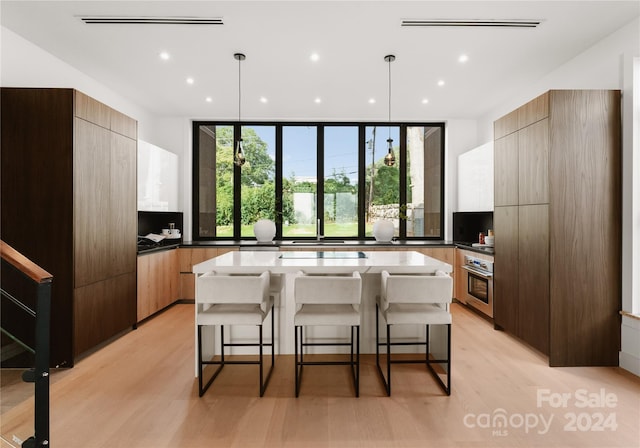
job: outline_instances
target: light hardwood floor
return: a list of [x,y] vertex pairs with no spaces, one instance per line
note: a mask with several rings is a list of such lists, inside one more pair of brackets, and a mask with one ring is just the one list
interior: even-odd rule
[[[300,398],[294,398],[293,356],[278,356],[272,379],[263,399],[258,397],[257,366],[227,366],[203,398],[198,398],[197,381],[194,377],[193,305],[177,304],[76,364],[75,368],[53,374],[51,393],[51,446],[55,448],[274,447],[640,447],[640,379],[618,368],[548,368],[547,359],[504,333],[493,330],[493,326],[459,304],[454,304],[452,396],[445,396],[422,365],[393,365],[392,397],[385,397],[371,354],[363,357],[360,398],[354,398],[347,366],[313,366],[306,368]],[[32,403],[29,399],[3,415],[1,426],[3,438],[11,440],[13,433],[23,437],[32,434]],[[552,407],[548,401],[537,404],[538,395],[555,399],[567,393],[567,407]],[[613,407],[601,407],[594,397],[609,393]],[[581,408],[583,394],[594,394],[591,407]],[[506,415],[507,425],[499,428],[493,421],[496,415]],[[572,415],[578,417],[572,427]],[[531,427],[520,426],[526,420]]]

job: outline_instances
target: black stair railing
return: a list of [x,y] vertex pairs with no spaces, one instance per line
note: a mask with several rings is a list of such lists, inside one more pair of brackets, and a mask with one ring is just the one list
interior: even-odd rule
[[1,330],[34,355],[34,367],[24,372],[22,376],[23,381],[34,383],[35,392],[34,435],[22,443],[22,448],[50,447],[49,374],[51,289],[53,276],[1,240],[0,249],[2,259],[1,274]]

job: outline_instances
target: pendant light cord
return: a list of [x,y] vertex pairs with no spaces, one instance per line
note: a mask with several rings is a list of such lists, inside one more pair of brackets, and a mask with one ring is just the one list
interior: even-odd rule
[[238,121],[240,124],[241,118],[241,63],[242,59],[238,57]]
[[396,58],[395,55],[390,54],[390,55],[385,56],[384,60],[388,63],[388,123],[389,139],[391,139],[390,135],[391,121],[391,97],[392,93],[391,74],[391,62],[395,61]]
[[[392,60],[390,57],[388,60],[388,112],[388,116],[389,126],[391,122],[391,64]],[[389,138],[390,136],[390,125],[389,127]]]

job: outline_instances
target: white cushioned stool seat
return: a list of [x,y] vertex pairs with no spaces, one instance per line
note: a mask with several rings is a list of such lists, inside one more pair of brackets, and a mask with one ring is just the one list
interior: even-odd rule
[[[263,311],[259,304],[228,304],[215,304],[203,311],[198,313],[197,320],[199,325],[261,325],[267,313]],[[271,309],[272,301],[268,301],[269,309]]]
[[352,305],[337,304],[333,305],[307,304],[295,314],[295,325],[308,326],[345,326],[360,325],[360,321],[361,317],[359,311],[355,309]]
[[427,324],[444,325],[452,323],[451,315],[449,311],[435,304],[417,304],[411,303],[407,304],[393,303],[382,313],[388,325],[409,324]]

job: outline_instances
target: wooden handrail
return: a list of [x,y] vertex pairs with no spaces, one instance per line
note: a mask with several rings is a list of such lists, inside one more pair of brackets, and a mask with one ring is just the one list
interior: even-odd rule
[[51,282],[53,278],[53,275],[49,273],[20,253],[2,240],[0,240],[0,251],[2,259],[3,259],[12,265],[17,269],[21,271],[31,279],[38,283],[44,283]]

